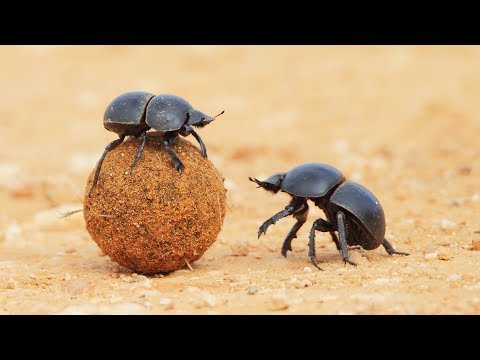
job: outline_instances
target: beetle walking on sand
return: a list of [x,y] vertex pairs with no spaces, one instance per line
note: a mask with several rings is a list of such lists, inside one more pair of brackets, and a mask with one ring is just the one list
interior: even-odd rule
[[90,195],[96,186],[102,165],[107,154],[123,142],[126,136],[132,136],[138,138],[141,142],[128,174],[132,174],[134,168],[141,156],[146,142],[146,132],[152,128],[157,131],[164,134],[162,141],[163,146],[173,161],[175,169],[181,174],[185,166],[170,146],[172,142],[178,135],[187,136],[192,133],[200,145],[202,154],[206,159],[207,154],[205,145],[200,137],[191,126],[202,127],[213,121],[217,116],[222,115],[224,111],[214,117],[209,116],[200,111],[195,109],[186,101],[178,96],[168,94],[156,95],[146,92],[136,91],[125,93],[115,98],[108,106],[105,112],[103,122],[105,128],[118,134],[119,138],[107,145],[97,165],[95,174],[89,194]]
[[356,266],[356,263],[349,259],[348,246],[360,246],[366,250],[372,250],[382,245],[389,254],[409,255],[408,253],[396,251],[390,243],[384,237],[386,228],[384,212],[377,198],[367,189],[361,185],[351,181],[347,181],[340,171],[326,164],[320,163],[307,163],[297,166],[289,171],[275,174],[263,181],[253,178],[248,179],[268,191],[275,193],[281,191],[293,196],[290,204],[262,224],[258,232],[258,238],[265,233],[268,227],[276,223],[279,219],[291,215],[297,220],[283,242],[281,253],[285,258],[288,250],[292,251],[291,243],[298,231],[306,221],[309,208],[306,200],[310,200],[325,213],[327,220],[320,218],[314,221],[309,237],[309,256],[312,263],[317,269],[322,270],[317,263],[315,249],[315,231],[329,232],[337,248],[341,252],[344,262]]

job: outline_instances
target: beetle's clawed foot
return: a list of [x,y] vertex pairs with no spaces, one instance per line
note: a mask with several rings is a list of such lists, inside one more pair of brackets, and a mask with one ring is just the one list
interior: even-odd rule
[[287,251],[293,251],[291,245],[292,244],[287,244],[284,243],[283,247],[282,245],[281,254],[286,258],[287,256]]
[[260,227],[258,231],[258,237],[259,239],[261,235],[266,233],[268,227],[271,225],[275,224],[275,222],[270,219],[266,221],[260,226]]
[[320,268],[316,259],[316,256],[314,255],[310,255],[310,260],[311,262],[318,270],[322,271],[324,270]]
[[175,162],[174,168],[178,171],[181,175],[185,167],[183,163],[181,162]]
[[394,251],[389,252],[389,255],[393,255],[394,254],[406,256],[410,255],[409,253],[405,252],[399,252],[394,250]]
[[347,258],[348,259],[343,259],[344,261],[345,266],[347,263],[354,266],[358,266],[356,265],[358,264],[352,261]]

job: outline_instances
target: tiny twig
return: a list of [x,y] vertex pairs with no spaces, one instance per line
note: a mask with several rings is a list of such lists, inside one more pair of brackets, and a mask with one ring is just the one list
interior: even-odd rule
[[172,252],[170,251],[169,251],[165,253],[159,258],[162,259],[166,256]]
[[103,214],[99,214],[92,211],[94,215],[101,217],[108,218],[115,218],[118,216],[113,215]]
[[186,264],[191,271],[195,271],[194,270],[188,261],[188,260],[185,259],[186,263]]
[[59,219],[63,219],[68,217],[76,213],[83,211],[83,209],[76,209],[78,210],[73,210],[62,214],[61,212],[59,218]]

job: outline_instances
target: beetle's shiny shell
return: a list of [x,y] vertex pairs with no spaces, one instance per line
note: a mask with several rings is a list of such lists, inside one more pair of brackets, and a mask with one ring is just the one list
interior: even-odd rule
[[312,198],[324,196],[333,188],[345,180],[345,179],[341,172],[329,165],[321,163],[306,163],[295,167],[286,173],[281,186],[282,191],[298,197]]

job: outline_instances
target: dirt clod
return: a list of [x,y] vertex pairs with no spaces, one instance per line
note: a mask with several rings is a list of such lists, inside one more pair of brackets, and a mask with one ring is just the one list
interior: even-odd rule
[[268,304],[270,310],[276,311],[281,310],[285,310],[289,308],[290,304],[287,297],[285,293],[281,292],[279,292],[272,295]]
[[477,240],[472,240],[471,249],[471,250],[476,251],[480,251],[480,239],[475,239]]
[[161,273],[179,269],[199,259],[215,240],[221,229],[225,215],[225,203],[226,199],[222,176],[209,160],[203,158],[200,151],[187,140],[181,139],[174,143],[173,148],[177,153],[184,152],[181,158],[186,168],[181,175],[174,169],[172,161],[160,143],[160,136],[150,133],[141,159],[136,166],[132,175],[124,175],[125,169],[129,169],[139,145],[138,140],[127,140],[108,154],[103,164],[98,183],[91,196],[87,195],[90,189],[93,176],[92,172],[87,183],[84,205],[84,215],[88,232],[104,253],[123,266],[140,273]]

